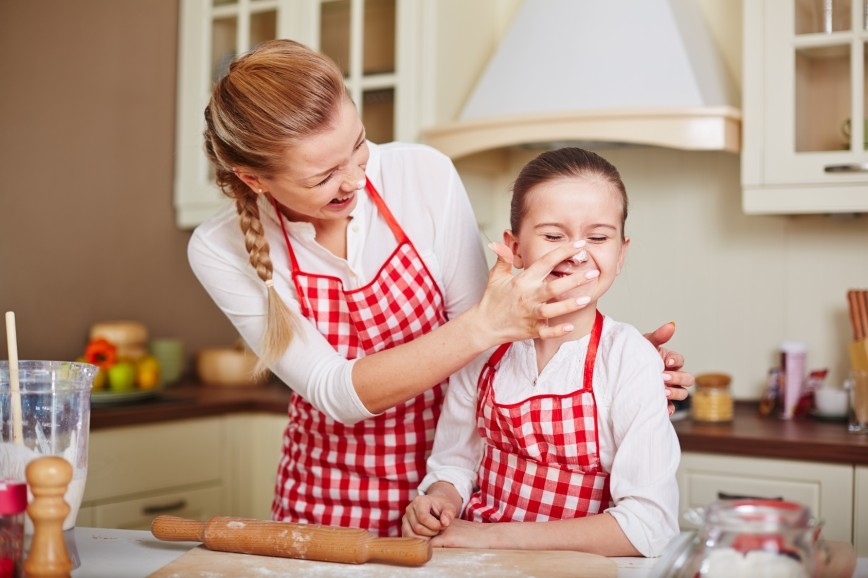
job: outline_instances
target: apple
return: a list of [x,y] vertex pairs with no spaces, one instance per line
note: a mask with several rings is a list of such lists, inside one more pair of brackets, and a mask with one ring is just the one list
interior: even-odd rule
[[[107,379],[107,375],[106,371],[100,368],[97,372],[93,379],[92,384],[92,391],[100,391],[106,389]],[[81,356],[76,359],[77,362],[85,363],[89,363],[86,357]]]
[[135,382],[139,389],[148,390],[155,388],[160,382],[160,367],[159,362],[155,356],[147,355],[136,361],[136,377]]
[[107,371],[107,378],[109,389],[114,392],[124,392],[134,390],[135,386],[136,369],[134,365],[127,361],[119,361],[110,367]]

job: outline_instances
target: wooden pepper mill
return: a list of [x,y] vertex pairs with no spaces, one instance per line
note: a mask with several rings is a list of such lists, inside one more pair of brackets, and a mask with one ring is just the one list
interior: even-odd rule
[[27,509],[28,513],[33,521],[34,531],[29,551],[23,566],[25,577],[70,578],[73,566],[63,537],[63,523],[71,508],[64,500],[64,495],[73,475],[73,469],[69,462],[59,456],[44,456],[33,460],[26,466],[26,476],[33,498]]

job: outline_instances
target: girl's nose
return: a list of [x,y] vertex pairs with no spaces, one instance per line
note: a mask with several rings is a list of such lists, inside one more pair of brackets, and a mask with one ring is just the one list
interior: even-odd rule
[[578,253],[568,260],[576,264],[580,264],[584,263],[588,261],[588,255],[587,250],[583,249]]
[[364,171],[362,169],[356,173],[345,174],[341,189],[348,191],[360,190],[365,187],[366,181]]

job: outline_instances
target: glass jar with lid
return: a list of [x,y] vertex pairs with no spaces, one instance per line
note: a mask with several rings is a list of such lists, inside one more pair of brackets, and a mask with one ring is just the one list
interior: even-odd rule
[[697,534],[686,536],[655,565],[655,576],[670,578],[754,577],[783,576],[797,578],[810,578],[819,575],[819,562],[827,554],[825,543],[819,536],[822,523],[815,519],[808,508],[798,503],[780,500],[758,499],[718,500],[705,508],[697,508],[684,512],[685,519],[701,526]]
[[730,389],[731,377],[724,373],[706,373],[695,376],[696,389],[693,395],[692,404],[692,415],[695,420],[705,422],[728,422],[733,419],[734,403]]

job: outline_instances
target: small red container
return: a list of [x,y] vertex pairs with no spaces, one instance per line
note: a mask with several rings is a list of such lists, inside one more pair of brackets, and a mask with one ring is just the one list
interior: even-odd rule
[[22,568],[23,558],[24,524],[25,513],[27,506],[27,487],[26,482],[17,480],[4,479],[0,481],[0,578],[18,578],[23,575]]

